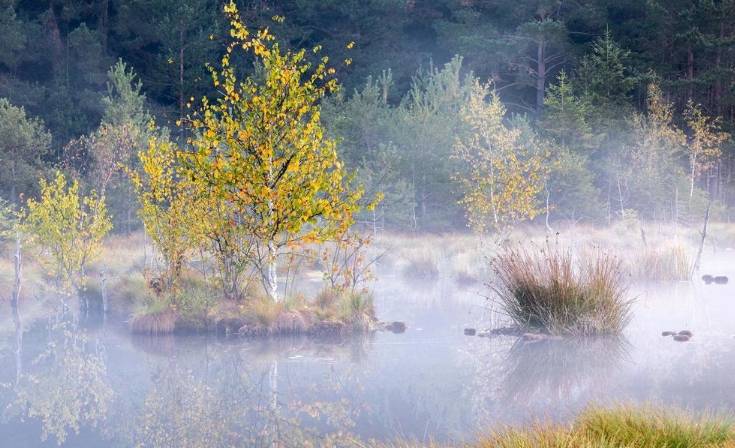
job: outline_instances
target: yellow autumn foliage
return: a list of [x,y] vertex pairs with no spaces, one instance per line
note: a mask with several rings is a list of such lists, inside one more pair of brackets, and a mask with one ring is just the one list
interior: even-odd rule
[[100,196],[94,191],[85,196],[80,193],[78,181],[74,180],[69,184],[64,174],[58,172],[52,181],[40,180],[41,195],[38,200],[30,198],[27,202],[27,210],[23,225],[24,233],[30,236],[32,243],[41,249],[43,255],[41,259],[48,271],[66,288],[70,287],[78,290],[83,288],[86,280],[85,267],[100,254],[103,237],[113,228],[107,212],[104,196]]
[[456,140],[453,156],[462,163],[465,172],[457,177],[464,193],[460,202],[465,208],[470,227],[479,232],[502,227],[524,219],[533,219],[538,213],[537,197],[543,189],[548,170],[544,155],[526,147],[521,140],[521,130],[510,128],[503,122],[506,110],[496,93],[487,85],[475,81],[469,100],[461,111],[461,119],[468,132]]

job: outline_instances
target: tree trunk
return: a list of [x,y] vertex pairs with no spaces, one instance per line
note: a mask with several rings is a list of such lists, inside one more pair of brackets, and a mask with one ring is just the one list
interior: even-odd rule
[[11,308],[13,320],[15,326],[16,348],[15,356],[16,366],[16,384],[19,383],[22,372],[22,348],[23,330],[19,312],[19,303],[21,287],[22,269],[22,245],[20,232],[16,230],[16,235],[14,261],[14,278],[13,289],[11,299]]
[[690,176],[690,201],[693,197],[693,194],[695,186],[696,163],[696,157],[692,155],[691,159]]
[[278,294],[277,262],[277,249],[275,243],[269,240],[268,247],[269,254],[268,255],[267,278],[268,293],[272,299],[276,302],[280,301]]
[[546,43],[543,39],[538,42],[537,53],[537,68],[536,91],[536,111],[539,116],[541,115],[543,111],[545,92],[546,69],[545,50]]
[[11,196],[10,196],[12,203],[20,205],[20,200],[17,196],[16,181],[17,183],[16,174],[16,160],[14,159],[11,164]]
[[617,179],[617,186],[619,197],[619,203],[621,219],[625,218],[624,202],[623,200],[622,189],[621,185],[620,176],[618,174]]
[[98,14],[97,29],[100,36],[103,50],[107,49],[108,32],[109,26],[108,27],[109,11],[109,0],[99,0],[98,8],[99,8]]
[[550,192],[547,188],[546,191],[546,209],[545,222],[546,228],[549,233],[553,232],[553,230],[550,225]]
[[687,99],[692,99],[693,95],[694,70],[694,52],[690,43],[687,48],[687,78],[688,82],[687,93]]
[[[185,103],[184,92],[184,62],[185,42],[185,38],[183,18],[180,20],[179,37],[179,118],[183,124],[184,114],[184,107]],[[182,140],[183,138],[183,126],[180,126]]]
[[708,203],[707,208],[705,214],[702,232],[700,233],[701,237],[700,244],[696,258],[692,267],[691,273],[690,277],[693,277],[695,273],[699,270],[700,263],[707,232],[707,227],[709,219],[710,210],[712,203],[712,199]]
[[16,236],[14,260],[14,281],[11,302],[11,308],[15,311],[17,311],[21,288],[22,266],[22,248],[20,232],[16,231]]
[[15,328],[16,348],[15,352],[16,374],[16,385],[20,383],[21,378],[23,370],[22,358],[23,348],[23,332],[22,321],[20,317],[19,310],[15,306],[12,310],[13,321]]
[[714,104],[717,115],[722,115],[722,111],[721,102],[723,89],[722,80],[722,75],[720,71],[722,56],[722,44],[725,34],[725,25],[723,20],[720,24],[718,48],[717,46],[715,63],[716,67],[716,74],[714,90]]

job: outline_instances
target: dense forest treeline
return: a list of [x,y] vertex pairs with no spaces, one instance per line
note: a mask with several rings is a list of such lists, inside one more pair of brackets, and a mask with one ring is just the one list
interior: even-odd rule
[[[735,123],[735,0],[657,1],[585,1],[381,0],[275,1],[238,1],[242,17],[251,28],[268,26],[287,48],[324,48],[344,89],[322,102],[322,120],[338,144],[339,153],[369,193],[383,192],[382,204],[361,219],[375,227],[437,231],[501,219],[503,202],[519,202],[518,194],[479,203],[467,188],[481,184],[487,189],[519,183],[511,175],[537,177],[530,188],[535,200],[521,217],[584,220],[601,223],[624,217],[688,221],[700,215],[710,197],[723,217],[732,203],[733,144],[728,133]],[[149,121],[168,127],[173,138],[181,137],[175,123],[188,115],[191,99],[217,95],[205,64],[216,61],[226,45],[228,31],[220,0],[0,0],[0,196],[17,203],[19,194],[36,195],[37,177],[59,167],[105,193],[119,230],[135,225],[135,202],[131,187],[118,165],[133,166],[152,132]],[[234,61],[240,71],[254,73],[251,60]],[[531,169],[538,157],[546,169]],[[483,158],[478,148],[494,155]]]

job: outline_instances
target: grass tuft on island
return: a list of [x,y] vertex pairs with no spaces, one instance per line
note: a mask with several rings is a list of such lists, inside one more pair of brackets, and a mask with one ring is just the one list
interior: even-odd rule
[[505,311],[515,324],[524,329],[559,335],[605,335],[621,333],[630,318],[630,301],[626,299],[627,286],[624,281],[622,263],[617,257],[597,252],[575,260],[571,252],[548,243],[541,247],[509,247],[495,257],[491,263],[495,278],[490,285]]
[[611,409],[591,408],[579,415],[572,423],[567,425],[551,424],[538,424],[519,429],[509,428],[494,432],[471,444],[437,444],[402,441],[386,444],[369,445],[373,448],[386,448],[449,447],[458,446],[480,448],[670,448],[678,447],[687,448],[735,447],[735,430],[730,419],[715,417],[703,417],[695,418],[678,411],[666,411],[650,408],[619,407]]

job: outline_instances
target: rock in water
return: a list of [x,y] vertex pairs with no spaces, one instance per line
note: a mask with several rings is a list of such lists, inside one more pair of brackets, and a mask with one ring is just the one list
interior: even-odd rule
[[714,278],[714,283],[719,284],[727,284],[729,280],[727,276],[717,276],[715,277]]
[[673,338],[674,340],[680,342],[684,342],[689,341],[691,337],[686,335],[678,334],[676,335],[674,335]]
[[476,333],[476,329],[472,328],[465,328],[464,331],[464,335],[470,336],[474,336]]
[[710,284],[713,282],[714,278],[712,275],[703,275],[701,278],[704,283],[706,284]]
[[398,321],[394,321],[389,323],[385,325],[385,329],[394,333],[404,333],[406,330],[406,324],[403,322]]
[[687,330],[683,330],[678,332],[678,335],[683,336],[685,336],[690,338],[694,335],[693,334],[691,331]]
[[525,333],[521,336],[524,341],[531,342],[543,341],[543,340],[547,339],[547,336],[543,334],[537,333]]

